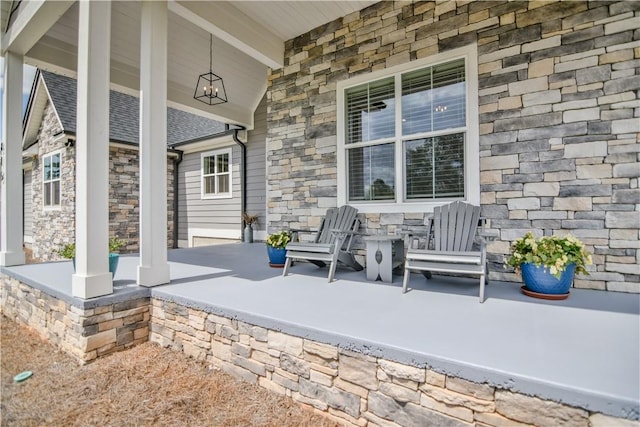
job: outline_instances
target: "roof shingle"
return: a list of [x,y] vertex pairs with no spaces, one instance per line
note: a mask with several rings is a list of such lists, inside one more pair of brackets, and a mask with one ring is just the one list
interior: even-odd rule
[[[197,140],[218,135],[225,132],[224,123],[168,107],[167,112],[167,142],[169,146],[193,140]],[[138,144],[139,140],[139,98],[112,90],[110,90],[110,141]],[[64,132],[76,133],[77,86],[75,79],[42,70],[42,76],[44,80],[52,102],[59,116]]]

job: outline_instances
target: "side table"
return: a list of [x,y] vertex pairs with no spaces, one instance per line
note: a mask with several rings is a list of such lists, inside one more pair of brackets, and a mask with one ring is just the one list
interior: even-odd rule
[[404,263],[404,241],[402,237],[396,236],[381,235],[379,236],[365,236],[364,239],[366,243],[366,274],[367,280],[375,281],[379,279],[385,282],[391,283],[393,281],[392,277],[393,269],[400,266]]

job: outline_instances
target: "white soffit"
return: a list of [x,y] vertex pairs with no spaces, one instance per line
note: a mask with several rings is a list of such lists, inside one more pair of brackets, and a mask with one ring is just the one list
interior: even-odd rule
[[[269,67],[280,68],[284,62],[284,42],[317,27],[376,3],[371,1],[179,1],[169,0],[168,44],[168,103],[173,107],[219,120],[252,127],[253,113],[265,93]],[[111,81],[113,86],[137,91],[139,84],[140,38],[140,2],[112,1],[111,57]],[[77,67],[77,42],[78,4],[74,3],[53,25],[27,54],[24,62],[74,77]],[[199,75],[209,71],[209,34],[213,34],[213,71],[224,79],[229,102],[211,107],[193,99],[194,89]]]
[[297,0],[299,1],[230,1],[233,6],[247,16],[261,23],[267,30],[276,35],[283,41],[289,40],[306,33],[317,27],[349,14],[360,10],[378,2],[377,0],[373,1],[355,0],[331,1]]

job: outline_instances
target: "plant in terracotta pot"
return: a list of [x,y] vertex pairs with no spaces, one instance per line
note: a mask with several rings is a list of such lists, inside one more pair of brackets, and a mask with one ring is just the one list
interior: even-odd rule
[[525,284],[522,290],[527,295],[550,299],[563,299],[567,297],[575,274],[589,274],[584,266],[592,264],[591,254],[585,249],[585,245],[579,240],[570,234],[563,236],[544,236],[537,239],[532,232],[529,232],[512,243],[509,257],[505,261],[505,265],[513,267],[516,273],[521,273]]
[[291,240],[291,234],[287,231],[280,231],[282,232],[273,233],[267,236],[266,242],[269,259],[269,265],[272,267],[283,267],[286,260],[286,246]]
[[[111,237],[109,240],[109,270],[114,276],[118,265],[119,257],[118,250],[126,244],[126,242],[116,237]],[[71,243],[65,245],[60,249],[56,251],[61,257],[72,260],[75,270],[75,253],[76,247],[75,243]]]

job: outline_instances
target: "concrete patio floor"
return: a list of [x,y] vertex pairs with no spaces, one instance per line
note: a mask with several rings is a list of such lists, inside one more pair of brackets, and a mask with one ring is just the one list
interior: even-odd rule
[[114,295],[90,300],[71,298],[71,262],[61,262],[2,268],[2,272],[80,307],[86,308],[148,295],[298,336],[405,363],[424,366],[473,381],[490,384],[619,417],[638,419],[640,411],[640,295],[577,289],[572,289],[569,300],[549,301],[530,298],[522,294],[518,283],[493,282],[487,287],[485,304],[478,303],[478,280],[437,276],[428,282],[419,274],[413,274],[406,295],[401,292],[402,276],[394,276],[394,284],[366,281],[365,273],[339,268],[334,283],[327,283],[327,271],[306,263],[296,263],[288,277],[281,277],[282,270],[268,267],[264,244],[230,244],[169,251],[172,283],[149,289],[135,285],[138,256],[122,256],[114,282]]

